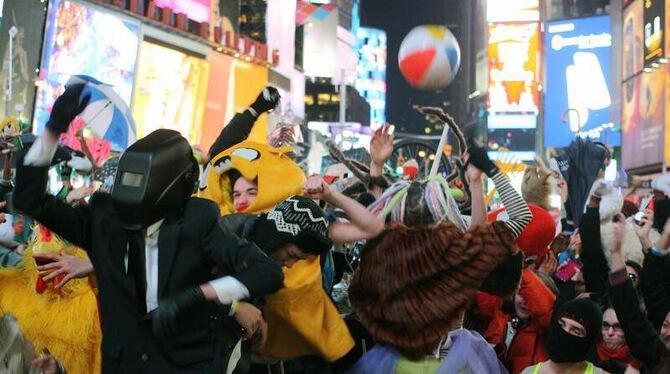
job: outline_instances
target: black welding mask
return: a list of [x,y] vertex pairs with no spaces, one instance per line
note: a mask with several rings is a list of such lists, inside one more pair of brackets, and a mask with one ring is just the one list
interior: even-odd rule
[[112,199],[115,207],[126,229],[142,229],[175,212],[181,210],[196,188],[199,172],[198,166],[188,141],[176,131],[164,129],[159,129],[134,143],[123,153],[119,161],[118,168],[112,193]]

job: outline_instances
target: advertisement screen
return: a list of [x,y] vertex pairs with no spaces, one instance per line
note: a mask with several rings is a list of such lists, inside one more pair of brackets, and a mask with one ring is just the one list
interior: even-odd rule
[[234,79],[232,79],[234,59],[230,56],[220,53],[213,53],[209,55],[210,72],[205,105],[203,123],[203,127],[199,143],[204,150],[208,150],[217,138],[227,121],[231,119],[234,114]]
[[643,0],[635,0],[624,10],[623,17],[623,41],[622,46],[623,50],[622,73],[622,81],[626,80],[636,74],[642,71],[644,63],[644,58],[643,41],[644,37],[643,14]]
[[651,63],[664,56],[664,52],[663,51],[665,42],[664,38],[665,20],[665,0],[644,0],[644,9],[643,13],[644,23],[644,58],[645,64]]
[[504,1],[496,0],[487,0],[487,22],[494,22],[527,21],[538,21],[540,17],[539,4],[539,0],[508,0]]
[[664,69],[655,69],[650,73],[644,73],[637,76],[624,83],[622,89],[622,127],[623,135],[622,154],[623,168],[632,169],[661,163],[663,159],[664,130],[663,126],[665,113],[664,106],[665,99],[664,90],[666,78]]
[[186,14],[188,18],[198,22],[209,22],[211,13],[211,0],[154,0],[154,2],[158,7],[171,9],[175,13],[179,13]]
[[516,112],[537,113],[539,104],[538,82],[539,78],[539,23],[505,23],[503,24],[490,24],[488,28],[488,63],[489,67],[488,106],[489,112]]
[[204,59],[196,57],[165,47],[149,42],[142,42],[133,107],[133,114],[136,124],[139,138],[145,136],[155,130],[162,128],[172,129],[178,131],[193,144],[198,144],[201,129],[209,69],[209,65]]
[[54,101],[63,91],[63,87],[71,75],[89,75],[104,83],[111,85],[124,101],[129,104],[131,100],[140,28],[138,24],[76,2],[60,0],[54,0],[50,2],[47,18],[44,46],[35,107],[34,130],[40,134],[47,120]]
[[546,77],[545,88],[545,120],[544,143],[546,147],[563,147],[569,145],[576,135],[597,139],[611,146],[620,145],[621,135],[617,125],[610,121],[610,110],[612,102],[610,83],[610,64],[612,40],[610,32],[610,16],[599,16],[587,18],[550,22],[546,23],[545,44]]

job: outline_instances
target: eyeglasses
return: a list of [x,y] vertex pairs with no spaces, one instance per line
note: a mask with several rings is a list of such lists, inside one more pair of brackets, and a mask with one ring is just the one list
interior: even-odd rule
[[631,281],[635,282],[637,280],[638,276],[636,274],[632,273],[628,273],[628,277],[632,280]]
[[602,325],[602,330],[605,331],[609,330],[611,328],[615,330],[613,331],[620,332],[622,331],[622,328],[620,324],[619,323],[615,323],[611,324],[607,322],[603,322]]

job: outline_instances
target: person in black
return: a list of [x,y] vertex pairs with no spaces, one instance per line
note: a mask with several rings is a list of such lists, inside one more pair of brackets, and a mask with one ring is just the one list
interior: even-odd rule
[[197,165],[188,142],[173,130],[158,130],[132,145],[122,155],[112,194],[95,193],[87,206],[72,207],[46,193],[48,166],[60,134],[66,131],[70,122],[86,107],[89,99],[84,85],[69,85],[55,103],[44,133],[17,162],[16,186],[13,198],[15,208],[34,218],[65,239],[87,251],[96,271],[99,289],[102,336],[102,372],[107,373],[123,373],[222,372],[228,365],[229,358],[240,337],[251,338],[262,326],[262,317],[255,307],[240,301],[273,292],[282,286],[283,277],[280,267],[260,251],[257,246],[227,231],[222,227],[217,206],[211,201],[190,197],[197,182]]

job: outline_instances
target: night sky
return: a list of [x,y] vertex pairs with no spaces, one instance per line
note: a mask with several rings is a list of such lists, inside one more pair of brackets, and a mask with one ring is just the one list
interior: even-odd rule
[[[361,0],[361,26],[378,28],[386,31],[388,44],[387,59],[387,98],[386,109],[387,121],[396,125],[398,131],[409,132],[424,134],[424,128],[429,124],[424,118],[412,109],[412,105],[430,105],[443,107],[454,116],[457,121],[463,121],[466,111],[463,104],[457,102],[467,95],[464,85],[466,78],[462,68],[455,80],[447,89],[440,91],[420,91],[409,86],[400,72],[398,65],[398,52],[400,44],[407,33],[415,26],[426,24],[439,24],[448,26],[454,34],[461,45],[461,68],[468,58],[463,52],[462,28],[458,25],[466,11],[464,6],[469,0]],[[438,135],[434,132],[430,135]]]

